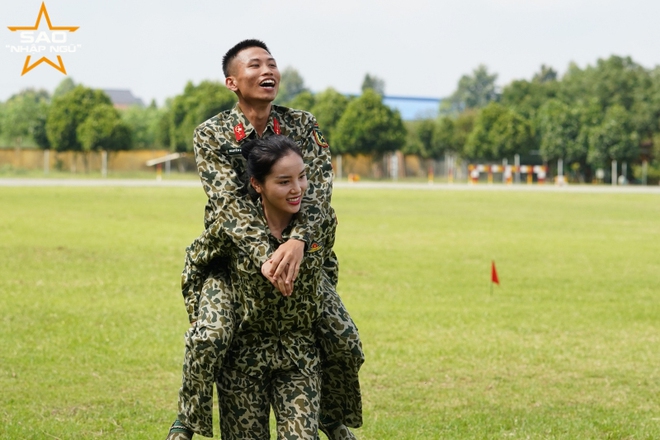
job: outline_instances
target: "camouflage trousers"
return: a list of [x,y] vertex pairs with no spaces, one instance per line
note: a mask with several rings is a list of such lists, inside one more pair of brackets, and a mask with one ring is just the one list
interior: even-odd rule
[[321,379],[318,373],[295,370],[281,370],[275,369],[258,377],[249,375],[236,369],[223,368],[217,383],[219,395],[221,437],[223,440],[270,439],[269,418],[272,407],[277,424],[277,438],[283,440],[317,440]]
[[316,331],[321,355],[321,400],[320,423],[324,425],[330,425],[338,423],[354,428],[362,427],[362,401],[358,373],[365,359],[357,328],[332,284],[325,279],[320,283],[324,293],[323,314]]
[[196,322],[185,334],[185,350],[182,377],[182,385],[179,391],[178,408],[178,419],[191,430],[206,437],[213,437],[213,389],[224,357],[230,347],[234,331],[238,323],[237,314],[240,310],[240,301],[232,288],[225,267],[219,267],[209,274],[203,285],[198,304],[198,313]]
[[[186,426],[195,432],[207,437],[213,437],[213,387],[221,372],[221,366],[232,341],[235,330],[240,322],[241,310],[241,301],[231,287],[226,267],[216,267],[205,280],[199,301],[197,322],[185,333],[185,350],[182,377],[182,385],[179,391],[178,408],[178,418]],[[332,284],[324,279],[322,286],[324,293],[323,315],[317,330],[322,362],[321,385],[320,422],[325,425],[340,424],[355,428],[362,426],[362,404],[358,373],[364,358],[358,330]]]

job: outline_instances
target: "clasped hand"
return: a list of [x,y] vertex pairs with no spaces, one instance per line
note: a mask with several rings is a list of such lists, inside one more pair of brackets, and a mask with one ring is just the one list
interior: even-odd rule
[[281,292],[283,296],[290,296],[293,291],[293,286],[294,282],[297,277],[302,259],[304,254],[304,242],[296,239],[290,239],[279,247],[267,261],[262,265],[261,270],[262,274]]

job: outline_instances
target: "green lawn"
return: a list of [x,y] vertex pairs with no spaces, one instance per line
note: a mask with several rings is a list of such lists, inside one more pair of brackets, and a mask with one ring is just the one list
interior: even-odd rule
[[[340,293],[360,330],[367,359],[362,371],[365,425],[355,432],[362,439],[660,439],[660,195],[465,191],[366,190],[337,188],[333,200],[340,221],[336,249],[340,262]],[[0,188],[0,439],[163,439],[175,413],[187,317],[178,287],[185,246],[201,232],[204,195],[201,189],[181,188]],[[501,285],[489,289],[491,259],[496,262]]]

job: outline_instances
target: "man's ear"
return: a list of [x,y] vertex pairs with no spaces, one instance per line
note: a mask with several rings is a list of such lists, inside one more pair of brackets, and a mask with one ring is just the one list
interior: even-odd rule
[[236,79],[232,76],[230,76],[225,78],[225,84],[228,89],[234,92],[236,92],[238,89],[236,83]]

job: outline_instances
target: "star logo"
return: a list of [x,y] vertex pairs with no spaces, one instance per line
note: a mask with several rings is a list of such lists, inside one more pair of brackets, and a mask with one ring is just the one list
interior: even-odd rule
[[[80,27],[76,26],[53,26],[46,7],[45,2],[43,2],[40,9],[34,26],[8,26],[8,29],[13,32],[20,31],[38,31],[42,18],[45,18],[49,31],[62,31],[75,32]],[[57,64],[45,56],[30,65],[31,55],[27,55],[21,75],[21,77],[42,63],[46,63],[62,73],[66,75],[67,73],[62,59],[60,55],[57,55]],[[41,35],[36,41],[40,41]]]

